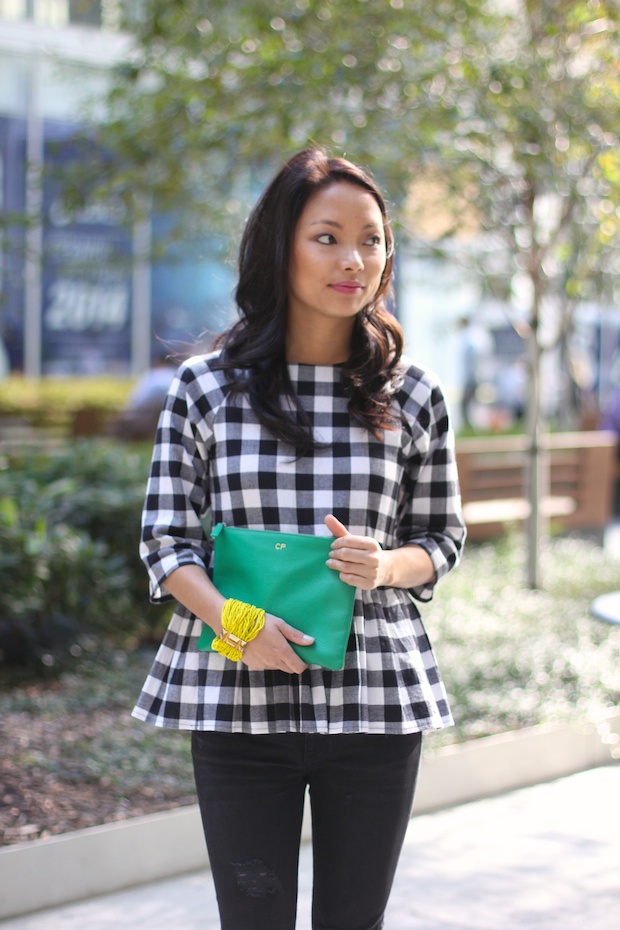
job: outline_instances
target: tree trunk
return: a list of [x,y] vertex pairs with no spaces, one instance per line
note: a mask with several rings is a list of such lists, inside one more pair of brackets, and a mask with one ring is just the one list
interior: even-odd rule
[[527,422],[528,452],[526,473],[527,483],[527,497],[529,505],[529,516],[527,522],[527,586],[531,589],[538,589],[541,585],[539,554],[541,531],[541,516],[540,509],[542,462],[541,451],[541,405],[540,390],[541,368],[541,352],[538,329],[538,309],[533,315],[528,342],[529,368],[529,384],[527,408]]
[[541,479],[543,475],[541,440],[541,358],[542,354],[540,326],[543,287],[542,256],[538,242],[535,216],[536,186],[531,182],[523,205],[527,212],[531,243],[527,255],[527,264],[531,288],[531,309],[528,342],[528,360],[529,376],[526,426],[528,445],[526,472],[527,498],[529,505],[529,515],[526,528],[527,542],[527,554],[526,583],[531,590],[541,587],[540,566],[541,511],[540,502],[542,494]]

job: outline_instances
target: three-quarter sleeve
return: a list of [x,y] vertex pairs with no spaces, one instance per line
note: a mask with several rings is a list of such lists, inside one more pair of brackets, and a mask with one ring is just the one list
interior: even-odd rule
[[140,555],[148,570],[150,599],[154,602],[170,600],[171,596],[164,585],[166,577],[182,565],[195,564],[206,570],[208,561],[208,543],[201,520],[209,510],[208,473],[209,450],[212,440],[213,413],[223,396],[221,388],[214,377],[204,366],[204,360],[190,360],[181,367],[175,376],[160,416],[153,453],[142,518]]
[[466,534],[462,513],[454,444],[454,435],[450,425],[447,406],[440,386],[429,373],[420,378],[420,370],[416,370],[416,378],[406,377],[400,392],[404,434],[406,438],[403,449],[404,459],[404,478],[399,505],[398,536],[399,545],[415,544],[426,550],[432,561],[435,571],[435,578],[432,582],[410,589],[411,595],[421,601],[430,601],[436,582],[458,563]]

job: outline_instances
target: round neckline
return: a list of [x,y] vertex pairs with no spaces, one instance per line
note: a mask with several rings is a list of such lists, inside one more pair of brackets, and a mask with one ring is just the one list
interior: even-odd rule
[[335,363],[316,363],[294,362],[287,362],[287,366],[294,366],[300,368],[304,367],[307,368],[328,368],[326,369],[342,368],[346,365],[346,361]]

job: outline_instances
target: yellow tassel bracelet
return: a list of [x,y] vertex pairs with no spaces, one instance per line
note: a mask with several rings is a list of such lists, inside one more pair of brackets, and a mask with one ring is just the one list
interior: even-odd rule
[[230,598],[226,600],[222,609],[221,621],[222,625],[222,633],[215,637],[212,644],[213,649],[236,663],[242,659],[244,650],[248,643],[252,641],[264,627],[265,621],[265,611],[250,604]]

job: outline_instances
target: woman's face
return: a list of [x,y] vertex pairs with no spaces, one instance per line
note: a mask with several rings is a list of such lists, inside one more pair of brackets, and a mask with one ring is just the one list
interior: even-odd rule
[[370,302],[378,290],[386,263],[386,243],[381,211],[373,195],[354,183],[337,182],[321,190],[308,201],[298,221],[293,238],[290,268],[288,322],[290,327],[299,322],[305,330],[310,322],[322,326],[328,321],[351,319]]

